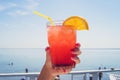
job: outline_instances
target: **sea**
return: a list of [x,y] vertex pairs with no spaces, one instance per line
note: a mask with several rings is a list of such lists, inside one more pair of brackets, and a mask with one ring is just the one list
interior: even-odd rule
[[[26,67],[28,70],[28,72],[40,72],[42,68],[42,67],[44,64],[46,58],[46,54],[44,48],[0,48],[0,73],[20,73],[25,72]],[[80,63],[76,65],[76,66],[73,70],[73,71],[88,70],[98,70],[100,66],[102,68],[100,69],[108,68],[106,69],[115,68],[120,68],[120,48],[81,48],[81,51],[82,53],[79,57],[81,61]],[[20,80],[20,78],[14,78],[8,77],[6,78],[0,77],[0,80]],[[103,80],[109,80],[108,74],[106,73],[105,75],[104,73]],[[63,75],[59,77],[62,79],[60,80],[69,80],[71,79],[67,78]],[[71,77],[69,76],[68,76],[66,77]],[[77,79],[75,80],[80,80],[78,79]]]

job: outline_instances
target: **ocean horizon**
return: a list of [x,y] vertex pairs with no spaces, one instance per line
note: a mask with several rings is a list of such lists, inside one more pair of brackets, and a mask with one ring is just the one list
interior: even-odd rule
[[[0,48],[0,73],[16,73],[25,72],[26,67],[27,68],[29,72],[40,72],[42,68],[42,67],[44,64],[46,58],[46,54],[44,48]],[[77,65],[76,66],[73,70],[73,71],[82,70],[95,70],[99,68],[100,66],[103,70],[103,68],[111,69],[109,68],[120,68],[120,63],[117,61],[120,61],[120,57],[119,59],[120,53],[120,48],[81,48],[82,53],[79,57],[81,61],[81,63]],[[4,79],[0,79],[1,80],[3,80]],[[7,80],[5,78],[4,80]],[[64,80],[63,78],[62,80]],[[106,80],[105,78],[104,80]]]

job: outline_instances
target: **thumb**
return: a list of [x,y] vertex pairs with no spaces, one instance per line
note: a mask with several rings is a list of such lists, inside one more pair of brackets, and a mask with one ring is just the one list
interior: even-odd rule
[[46,47],[45,52],[46,50],[46,62],[50,62],[51,60],[50,51],[50,47]]

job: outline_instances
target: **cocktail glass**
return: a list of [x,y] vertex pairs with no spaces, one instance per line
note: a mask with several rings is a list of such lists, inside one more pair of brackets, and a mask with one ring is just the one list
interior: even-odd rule
[[71,57],[75,56],[71,53],[71,48],[72,50],[75,46],[76,40],[76,31],[74,29],[70,28],[70,25],[67,25],[63,26],[61,21],[57,21],[56,20],[55,25],[51,25],[50,23],[47,24],[48,40],[48,41],[50,48],[50,54],[52,62],[53,65],[56,66],[71,66],[75,64],[74,61],[71,60]]

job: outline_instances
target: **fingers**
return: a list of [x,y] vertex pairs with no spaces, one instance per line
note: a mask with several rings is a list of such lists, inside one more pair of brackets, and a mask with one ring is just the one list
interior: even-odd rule
[[81,52],[80,50],[76,51],[72,51],[72,54],[76,56],[78,56],[82,53]]
[[73,52],[71,53],[77,56],[81,54],[81,52],[79,48],[80,48],[80,44],[78,43],[76,43],[75,46],[76,47],[71,50]]
[[81,53],[80,49],[79,49],[81,45],[78,43],[76,43],[75,48],[72,49],[72,54],[75,56],[71,57],[71,61],[72,59],[75,63],[76,64],[80,63],[80,61],[79,57],[78,57]]
[[80,63],[80,59],[77,57],[71,57],[71,61],[72,59],[75,63],[76,64]]
[[70,73],[68,72],[72,71],[72,67],[70,66],[63,68],[63,72],[66,73]]
[[76,43],[75,46],[79,48],[80,48],[81,44],[80,46],[80,43]]

